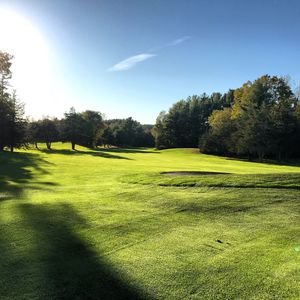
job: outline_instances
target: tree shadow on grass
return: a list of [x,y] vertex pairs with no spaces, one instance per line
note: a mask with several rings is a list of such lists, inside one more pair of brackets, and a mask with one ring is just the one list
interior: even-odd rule
[[249,185],[225,184],[227,183],[215,184],[209,184],[211,183],[199,185],[195,182],[189,182],[185,183],[158,183],[158,186],[167,187],[174,187],[183,188],[181,187],[188,188],[195,188],[193,187],[200,188],[204,188],[227,189],[257,189],[288,190],[300,190],[300,186],[298,185]]
[[300,186],[299,185],[297,186],[279,185],[229,185],[223,184],[225,185],[214,185],[216,186],[211,185],[210,187],[230,188],[245,189],[270,189],[287,190],[300,190]]
[[[4,152],[0,154],[0,201],[8,200],[17,197],[21,197],[23,192],[25,188],[29,187],[29,185],[34,183],[33,181],[36,176],[40,176],[49,173],[45,170],[45,166],[49,165],[50,163],[41,158],[38,154],[14,152],[16,153],[13,153]],[[50,182],[35,182],[35,186],[30,186],[35,189],[41,189],[52,186],[57,184]],[[34,169],[34,173],[32,170],[29,169]]]
[[[7,270],[0,277],[1,284],[5,286],[0,295],[10,298],[15,297],[20,282],[19,298],[25,294],[29,295],[33,298],[48,299],[137,299],[150,299],[130,284],[130,279],[107,261],[105,257],[95,253],[75,231],[88,225],[84,221],[70,205],[63,204],[53,206],[25,204],[18,205],[21,216],[22,226],[31,240],[27,241],[31,249],[25,256],[21,253],[23,262],[19,266],[11,265],[5,265],[5,256],[11,255],[7,251],[1,254],[0,264],[11,270]],[[21,276],[20,281],[13,281],[15,277]],[[9,274],[3,278],[4,274]],[[19,251],[22,251],[22,246]]]
[[[257,174],[238,174],[219,172],[193,171],[169,171],[159,173],[165,176],[167,178],[178,177],[183,180],[174,180],[158,182],[159,186],[188,187],[197,187],[199,188],[204,187],[226,189],[224,188],[235,189],[267,189],[290,190],[300,190],[300,172],[288,173]],[[182,178],[189,176],[186,181]],[[189,177],[194,176],[193,180]]]
[[151,154],[158,154],[161,152],[157,151],[150,150],[147,148],[140,147],[138,148],[98,148],[94,150],[103,152],[120,153],[132,153]]
[[234,157],[223,157],[227,160],[234,161],[238,161],[257,164],[264,164],[278,166],[289,166],[300,167],[300,161],[298,160],[287,160],[279,161],[271,159],[264,159],[261,161],[257,159],[254,159],[250,160],[246,158]]
[[176,213],[197,214],[201,213],[209,215],[211,219],[225,216],[233,219],[240,214],[246,214],[250,213],[261,214],[267,213],[269,209],[273,206],[279,206],[283,204],[285,205],[287,204],[291,207],[290,212],[292,213],[298,201],[297,199],[290,200],[272,198],[263,200],[260,201],[252,202],[248,200],[242,201],[240,199],[236,200],[232,200],[227,203],[212,201],[204,203],[199,202],[181,203],[177,202],[175,210]]
[[40,149],[41,152],[49,154],[54,154],[73,155],[89,155],[97,157],[107,158],[111,159],[115,159],[132,160],[131,158],[123,157],[124,156],[114,155],[110,154],[103,151],[93,150],[88,151],[78,150],[60,149],[62,150],[52,149],[51,150],[45,149]]
[[166,172],[161,172],[160,174],[164,175],[175,176],[198,176],[215,175],[227,175],[232,173],[225,172],[221,172],[203,171],[168,171]]

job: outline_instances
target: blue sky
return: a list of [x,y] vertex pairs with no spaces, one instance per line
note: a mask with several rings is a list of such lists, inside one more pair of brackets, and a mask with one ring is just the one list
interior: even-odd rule
[[[36,100],[32,101],[28,93],[22,98],[22,87],[19,97],[26,102],[27,112],[35,117],[48,114],[61,116],[72,104],[79,110],[92,109],[105,113],[107,118],[132,117],[143,123],[154,123],[157,115],[162,110],[166,110],[175,102],[190,95],[217,91],[224,92],[231,88],[239,87],[242,83],[267,73],[271,75],[290,75],[294,86],[300,84],[300,70],[299,66],[300,42],[299,36],[300,24],[300,1],[281,1],[270,0],[262,1],[172,0],[100,0],[96,1],[62,0],[0,0],[0,7],[13,11],[30,21],[42,36],[50,53],[53,85],[35,93]],[[53,93],[53,103],[49,106],[47,98],[46,93]],[[55,102],[56,94],[60,94],[60,100]],[[32,80],[40,74],[32,74]]]

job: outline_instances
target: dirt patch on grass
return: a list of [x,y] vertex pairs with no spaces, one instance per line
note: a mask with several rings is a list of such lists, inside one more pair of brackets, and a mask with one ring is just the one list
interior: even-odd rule
[[164,175],[177,176],[194,176],[211,175],[220,175],[231,174],[229,173],[221,172],[217,172],[199,171],[173,171],[171,172],[161,172],[160,174]]

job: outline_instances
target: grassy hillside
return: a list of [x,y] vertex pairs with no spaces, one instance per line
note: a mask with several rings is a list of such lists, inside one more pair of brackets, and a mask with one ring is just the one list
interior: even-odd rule
[[[54,144],[54,151],[34,150],[0,154],[0,299],[300,299],[300,168],[295,164],[286,165],[253,163],[198,154],[196,150],[189,149],[156,151],[151,149],[105,149],[93,151],[81,147],[76,153],[69,150],[70,146],[65,144]],[[217,173],[195,176],[176,176],[159,174],[171,171],[200,171]]]

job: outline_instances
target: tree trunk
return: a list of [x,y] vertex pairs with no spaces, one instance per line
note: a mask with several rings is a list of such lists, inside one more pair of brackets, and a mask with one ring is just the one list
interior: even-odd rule
[[35,148],[38,149],[40,149],[38,147],[38,143],[36,141],[35,144]]
[[47,149],[50,150],[51,150],[51,142],[47,142],[46,145]]
[[282,157],[281,152],[280,150],[278,153],[278,161],[280,162]]
[[14,152],[14,146],[12,145],[10,145],[10,152]]
[[72,150],[75,150],[75,145],[77,145],[73,142],[71,142],[72,146]]

